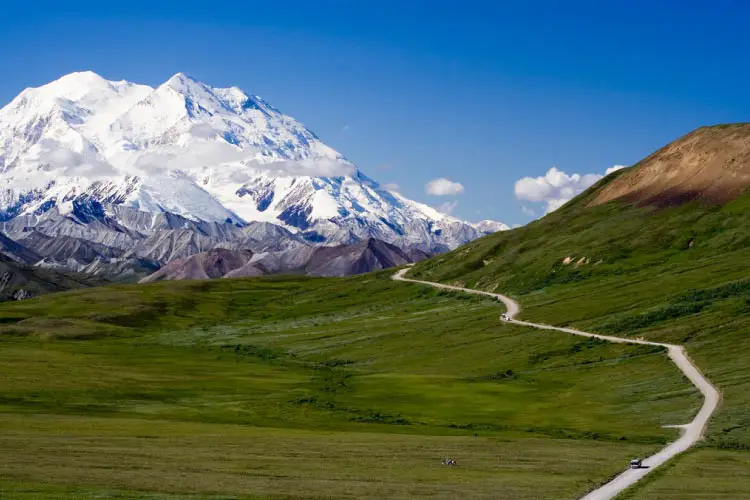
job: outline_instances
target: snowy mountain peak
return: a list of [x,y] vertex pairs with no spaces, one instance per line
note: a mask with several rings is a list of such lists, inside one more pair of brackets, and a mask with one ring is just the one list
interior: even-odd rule
[[241,113],[243,105],[250,109],[265,104],[258,96],[249,96],[241,89],[237,87],[223,88],[216,88],[203,83],[184,73],[177,73],[158,88],[168,88],[190,99],[195,100],[201,104],[205,104],[211,102],[217,102],[234,112]]
[[472,223],[472,226],[482,233],[493,233],[499,231],[503,231],[511,229],[505,224],[497,221],[489,220],[483,220],[478,222]]
[[69,74],[40,87],[26,89],[20,95],[47,101],[57,99],[62,99],[77,103],[94,107],[105,105],[108,100],[117,99],[122,93],[134,88],[138,88],[142,96],[151,90],[149,86],[133,84],[127,81],[109,81],[92,71],[83,71]]
[[157,88],[125,81],[111,82],[92,72],[72,73],[43,86],[26,90],[0,111],[0,221],[22,216],[39,216],[55,208],[58,216],[66,216],[70,204],[82,199],[101,204],[106,213],[115,213],[115,205],[142,212],[176,214],[189,220],[243,225],[254,221],[274,224],[316,243],[350,243],[373,237],[389,242],[429,249],[448,249],[505,225],[488,222],[473,226],[380,187],[303,125],[260,98],[235,87],[217,89],[179,72]]
[[168,79],[165,83],[167,85],[171,85],[176,82],[179,84],[184,85],[188,81],[193,83],[200,84],[197,80],[182,72],[178,72]]
[[98,90],[103,91],[108,91],[113,89],[114,85],[97,74],[91,71],[84,71],[82,72],[76,72],[65,75],[45,85],[28,90],[35,90],[46,95],[69,99],[75,101],[90,92]]
[[107,87],[112,84],[95,72],[87,70],[87,71],[74,72],[64,75],[58,79],[43,86],[42,88],[65,87],[69,88],[77,86],[93,87],[97,86],[102,87]]
[[159,87],[157,90],[163,88],[172,90],[184,96],[199,100],[203,99],[208,100],[215,100],[216,96],[212,93],[212,88],[194,79],[183,73],[177,73]]

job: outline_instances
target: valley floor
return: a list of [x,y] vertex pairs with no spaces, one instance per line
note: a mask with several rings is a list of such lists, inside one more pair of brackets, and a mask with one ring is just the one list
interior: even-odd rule
[[[631,457],[651,453],[676,435],[661,425],[690,420],[702,400],[658,347],[621,345],[499,323],[499,302],[392,281],[388,272],[344,279],[278,278],[164,283],[73,291],[0,306],[0,355],[4,387],[0,400],[0,492],[4,498],[187,498],[409,498],[413,497],[539,499],[577,498],[623,469]],[[441,466],[443,457],[456,459],[457,467]]]
[[[238,425],[169,422],[152,420],[66,416],[22,416],[4,415],[0,451],[0,493],[3,498],[184,498],[187,494],[200,498],[474,498],[540,499],[571,498],[611,474],[632,455],[645,449],[642,444],[508,436],[433,436],[394,434],[385,432],[329,432],[249,427]],[[440,465],[441,457],[457,457],[458,466],[449,468]]]

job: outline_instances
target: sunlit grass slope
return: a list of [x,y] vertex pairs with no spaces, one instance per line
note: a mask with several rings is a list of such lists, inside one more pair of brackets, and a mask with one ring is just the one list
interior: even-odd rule
[[[12,498],[94,498],[108,495],[120,498],[184,498],[185,493],[220,498],[454,497],[496,498],[499,490],[509,499],[576,497],[618,471],[631,455],[652,452],[675,433],[660,426],[685,420],[697,407],[700,399],[659,349],[610,344],[499,323],[501,303],[392,281],[389,272],[346,279],[278,278],[161,283],[144,286],[120,286],[69,292],[0,306],[0,364],[4,369],[0,402],[0,492]],[[447,455],[460,463],[454,470],[439,464]]]
[[660,209],[614,202],[598,206],[588,206],[599,190],[625,172],[620,172],[608,177],[563,208],[522,228],[483,238],[453,252],[417,265],[411,274],[416,277],[507,293],[520,300],[523,318],[558,325],[570,325],[589,331],[684,344],[693,360],[722,391],[723,403],[708,430],[706,447],[650,481],[675,485],[678,475],[696,474],[690,484],[708,482],[691,497],[682,489],[670,497],[659,487],[652,488],[665,498],[736,498],[733,493],[706,495],[711,479],[694,467],[704,459],[708,467],[721,468],[721,460],[728,455],[714,450],[736,450],[741,462],[750,450],[750,266],[750,194],[744,194],[725,204],[714,205],[691,203]]

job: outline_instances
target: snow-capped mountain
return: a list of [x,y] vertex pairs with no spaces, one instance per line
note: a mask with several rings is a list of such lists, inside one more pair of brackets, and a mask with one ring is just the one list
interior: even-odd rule
[[487,220],[482,220],[471,224],[475,229],[481,233],[486,234],[494,233],[495,232],[509,230],[510,228],[505,224],[497,221]]
[[[452,248],[487,233],[508,227],[486,220],[474,226],[383,188],[296,120],[283,114],[258,96],[250,95],[237,88],[213,88],[180,73],[156,88],[124,81],[108,81],[92,72],[72,73],[42,87],[26,89],[0,111],[0,217],[4,231],[18,231],[32,227],[54,237],[64,235],[122,248],[132,240],[154,238],[154,231],[183,229],[200,233],[209,226],[224,240],[250,236],[237,230],[252,223],[270,238],[285,233],[305,242],[330,244],[349,243],[375,238],[406,247],[437,251]],[[280,230],[267,230],[271,223]]]

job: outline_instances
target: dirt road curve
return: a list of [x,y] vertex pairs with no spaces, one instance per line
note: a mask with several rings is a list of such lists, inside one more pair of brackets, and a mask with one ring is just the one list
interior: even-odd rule
[[488,296],[498,299],[506,305],[508,320],[514,324],[540,329],[554,330],[576,335],[601,339],[613,342],[652,345],[657,345],[667,348],[669,357],[683,373],[700,391],[704,397],[704,402],[699,412],[690,423],[678,426],[683,430],[680,438],[653,455],[643,460],[643,468],[627,469],[609,482],[585,495],[581,500],[606,500],[611,499],[678,454],[688,449],[701,439],[707,423],[719,404],[720,396],[718,391],[700,372],[687,356],[684,348],[678,345],[658,343],[641,340],[594,334],[568,328],[563,328],[517,320],[513,319],[521,311],[518,303],[504,295],[435,283],[404,278],[407,268],[399,271],[392,278],[396,280],[418,283],[438,288]]

